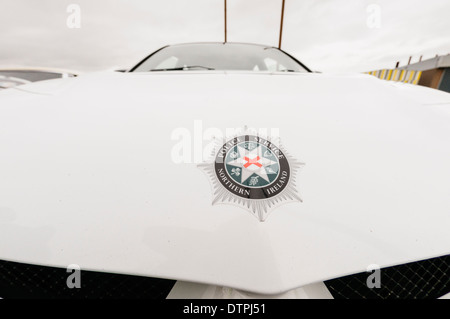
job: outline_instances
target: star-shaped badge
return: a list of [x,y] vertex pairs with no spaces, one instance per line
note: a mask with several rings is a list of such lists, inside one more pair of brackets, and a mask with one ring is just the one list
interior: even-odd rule
[[302,164],[291,157],[282,149],[281,145],[251,132],[245,132],[219,144],[214,151],[214,158],[210,162],[199,164],[199,168],[203,169],[210,179],[214,195],[213,204],[224,203],[236,204],[248,210],[261,221],[264,221],[271,210],[285,202],[302,201],[297,192],[295,181],[296,172]]

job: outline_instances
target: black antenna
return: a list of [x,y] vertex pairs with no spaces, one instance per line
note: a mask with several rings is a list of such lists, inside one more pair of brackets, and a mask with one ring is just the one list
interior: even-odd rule
[[224,0],[224,41],[226,44],[227,40],[227,0]]
[[285,5],[285,0],[282,0],[282,6],[281,19],[280,30],[279,43],[278,48],[281,49],[282,34],[283,28],[284,11]]

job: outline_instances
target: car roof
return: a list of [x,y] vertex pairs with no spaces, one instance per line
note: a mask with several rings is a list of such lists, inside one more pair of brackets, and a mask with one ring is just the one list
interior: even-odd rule
[[265,48],[268,47],[272,48],[276,48],[276,47],[269,45],[253,43],[241,42],[188,42],[186,43],[180,43],[168,45],[165,47],[170,47],[188,45],[203,45],[207,44],[220,45],[240,45],[257,46]]

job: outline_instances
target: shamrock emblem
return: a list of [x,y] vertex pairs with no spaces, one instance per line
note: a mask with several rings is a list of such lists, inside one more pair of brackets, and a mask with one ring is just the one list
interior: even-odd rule
[[230,174],[234,175],[239,176],[240,174],[241,169],[239,168],[233,168],[231,171],[233,172]]

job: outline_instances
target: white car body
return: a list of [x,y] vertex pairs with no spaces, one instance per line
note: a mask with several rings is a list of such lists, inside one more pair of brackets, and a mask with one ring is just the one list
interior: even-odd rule
[[[77,264],[81,269],[179,280],[169,298],[190,297],[331,297],[321,282],[364,271],[371,265],[386,267],[450,254],[450,94],[427,88],[383,81],[368,75],[268,72],[191,71],[187,72],[135,73],[104,72],[30,84],[0,92],[0,259],[24,263],[60,267]],[[305,164],[297,174],[297,188],[304,202],[286,204],[275,209],[263,223],[236,205],[211,205],[211,189],[193,154],[189,163],[177,163],[172,158],[181,138],[173,133],[181,128],[191,132],[192,148],[199,133],[206,145],[209,127],[222,131],[245,126],[256,128],[277,128],[282,142],[290,154]]]

